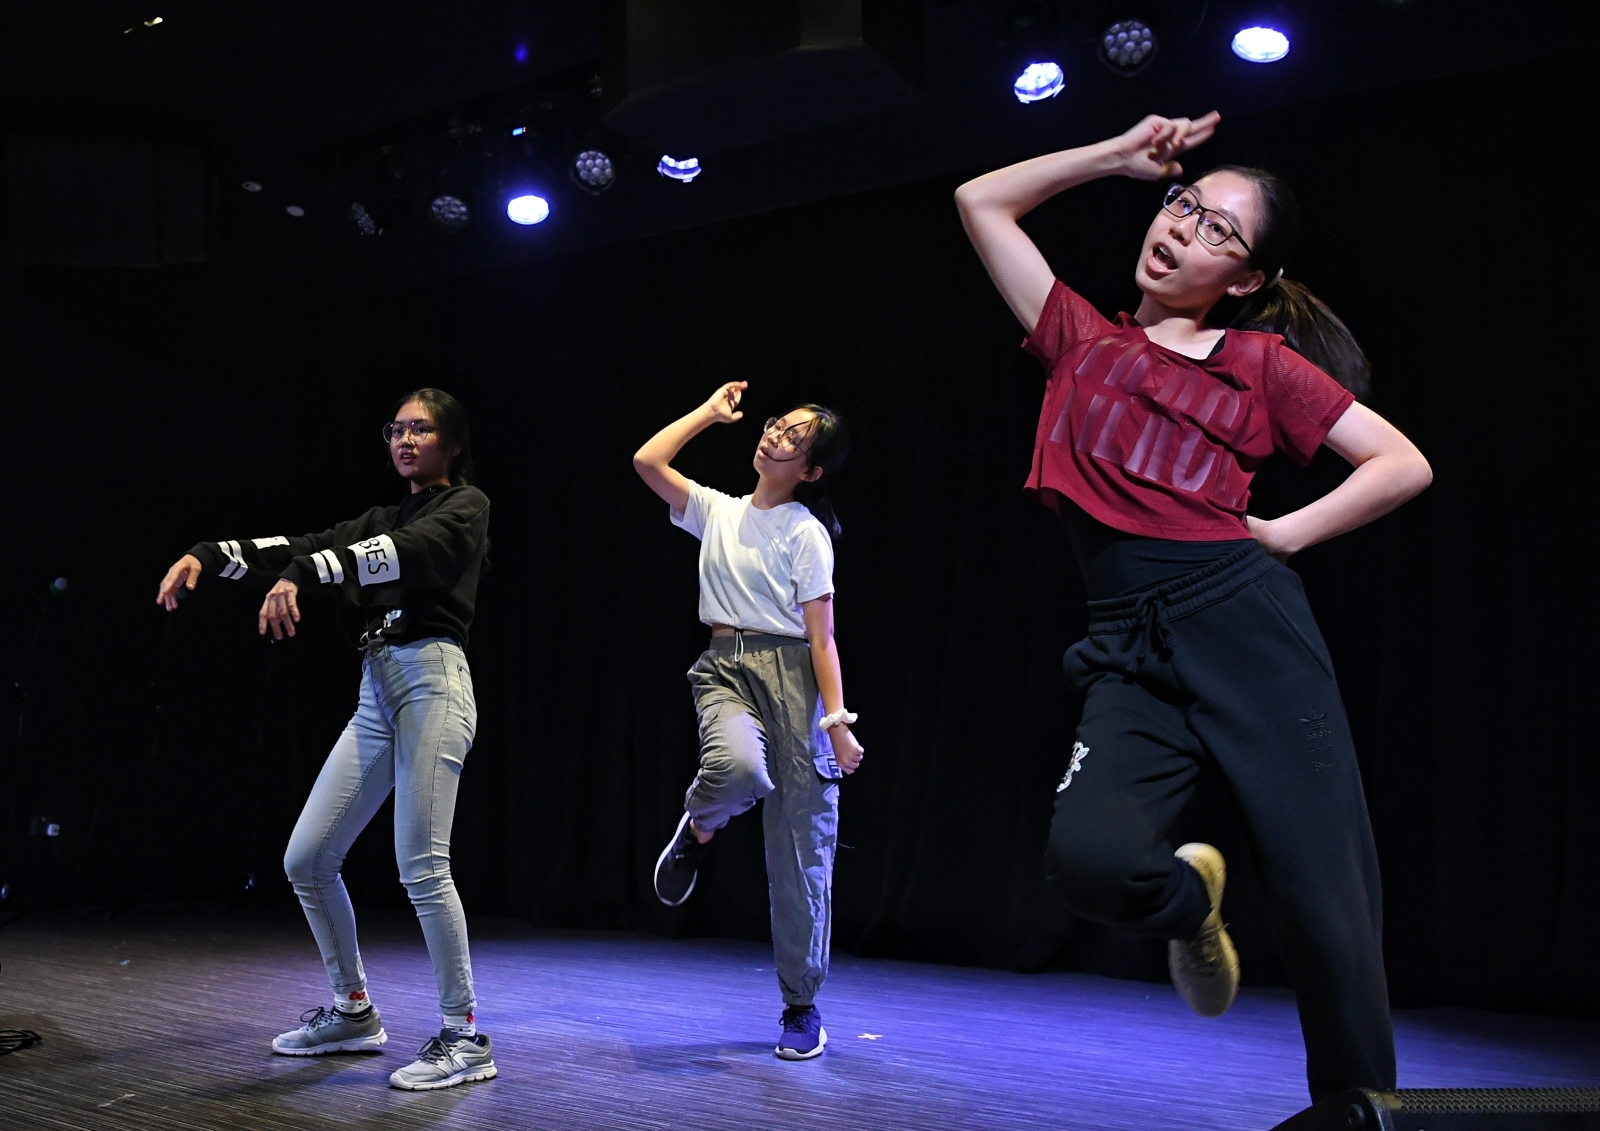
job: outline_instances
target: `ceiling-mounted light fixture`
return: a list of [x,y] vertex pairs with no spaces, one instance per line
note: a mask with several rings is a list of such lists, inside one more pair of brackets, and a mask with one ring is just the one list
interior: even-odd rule
[[1158,43],[1152,29],[1141,20],[1129,19],[1113,23],[1101,33],[1097,53],[1102,63],[1115,72],[1131,78],[1148,66],[1156,54]]
[[676,159],[664,154],[658,162],[657,171],[660,175],[686,184],[691,182],[703,172],[699,159],[695,157]]
[[1064,88],[1064,74],[1061,67],[1053,61],[1030,63],[1013,83],[1013,92],[1018,101],[1027,104],[1056,96]]
[[524,193],[511,198],[507,203],[507,217],[519,225],[528,226],[539,224],[548,218],[550,211],[549,202],[543,197],[534,193]]
[[1256,26],[1243,29],[1236,33],[1231,44],[1233,52],[1242,59],[1254,63],[1267,63],[1279,61],[1288,54],[1290,47],[1288,37],[1282,32],[1272,28]]
[[585,191],[596,196],[608,189],[615,182],[616,172],[611,158],[603,152],[595,149],[587,149],[578,153],[569,164],[570,173],[574,182]]

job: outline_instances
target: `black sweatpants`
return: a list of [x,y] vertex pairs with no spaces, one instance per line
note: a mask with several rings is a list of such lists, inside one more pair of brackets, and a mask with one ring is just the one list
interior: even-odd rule
[[1141,936],[1193,938],[1210,910],[1200,875],[1174,857],[1167,831],[1191,795],[1203,759],[1214,762],[1238,806],[1274,913],[1298,1001],[1312,1098],[1353,1087],[1393,1090],[1396,1072],[1381,945],[1381,896],[1377,859],[1351,738],[1327,650],[1296,575],[1252,545],[1192,574],[1130,596],[1091,603],[1089,635],[1065,655],[1066,678],[1086,701],[1070,768],[1058,791],[1046,862],[1050,878],[1076,913]]

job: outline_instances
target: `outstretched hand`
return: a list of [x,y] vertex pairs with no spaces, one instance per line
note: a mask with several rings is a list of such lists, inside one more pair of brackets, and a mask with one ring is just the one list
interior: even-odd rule
[[1117,139],[1125,174],[1136,179],[1153,180],[1182,175],[1183,168],[1175,158],[1209,140],[1220,120],[1220,113],[1213,111],[1200,118],[1167,118],[1157,115],[1150,115]]
[[163,606],[167,611],[175,611],[179,602],[178,589],[193,590],[202,572],[202,563],[191,554],[185,554],[169,569],[159,586],[156,603]]
[[733,423],[743,419],[743,412],[737,409],[743,394],[749,383],[744,381],[735,381],[723,385],[709,398],[704,407],[710,411],[717,423]]
[[297,604],[298,586],[291,581],[280,579],[268,593],[258,616],[258,632],[264,636],[270,625],[275,639],[283,640],[285,633],[292,638],[296,633],[295,624],[301,619]]

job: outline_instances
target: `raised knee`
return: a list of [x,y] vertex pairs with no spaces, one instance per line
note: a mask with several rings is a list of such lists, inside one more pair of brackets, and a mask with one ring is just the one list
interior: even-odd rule
[[1162,877],[1152,868],[1148,852],[1104,836],[1106,829],[1090,830],[1059,818],[1053,822],[1045,856],[1046,878],[1076,914],[1102,921],[1126,921],[1140,917],[1159,905],[1163,891]]
[[770,779],[764,759],[759,754],[729,751],[713,761],[703,765],[700,777],[710,793],[720,797],[763,797],[771,793],[774,787]]

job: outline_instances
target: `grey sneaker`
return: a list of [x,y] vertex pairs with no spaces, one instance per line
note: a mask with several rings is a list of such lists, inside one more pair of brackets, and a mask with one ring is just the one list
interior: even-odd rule
[[391,1086],[407,1090],[434,1090],[495,1077],[498,1072],[492,1058],[492,1045],[488,1035],[480,1033],[473,1037],[461,1037],[444,1028],[438,1037],[430,1038],[419,1051],[417,1060],[393,1073],[390,1078]]
[[1220,914],[1226,875],[1224,858],[1215,847],[1201,843],[1188,843],[1178,848],[1174,854],[1193,868],[1205,882],[1210,897],[1211,911],[1197,936],[1190,940],[1170,940],[1168,954],[1170,975],[1179,995],[1192,1010],[1201,1016],[1216,1017],[1225,1013],[1234,1002],[1239,985],[1240,965],[1237,953]]
[[373,1006],[353,1017],[340,1011],[317,1007],[301,1014],[302,1027],[273,1038],[272,1049],[277,1054],[292,1056],[312,1056],[346,1052],[378,1051],[387,1040],[387,1035],[382,1027],[378,1011]]

